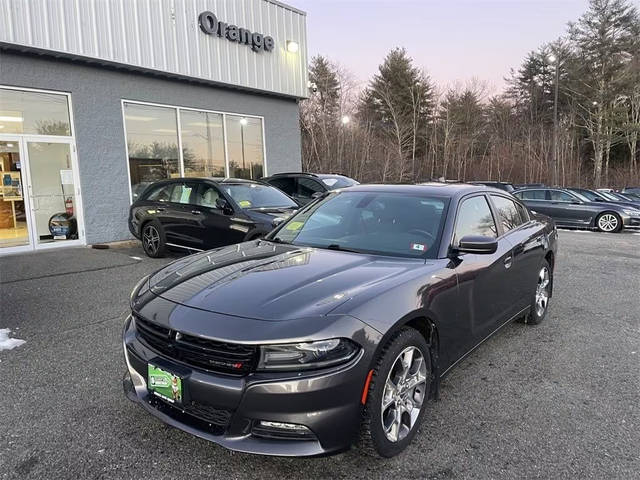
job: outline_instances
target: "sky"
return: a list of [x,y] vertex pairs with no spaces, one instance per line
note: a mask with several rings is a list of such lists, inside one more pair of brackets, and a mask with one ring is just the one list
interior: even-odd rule
[[321,53],[351,71],[357,81],[364,83],[374,74],[387,52],[396,47],[405,47],[417,66],[422,67],[437,84],[444,86],[470,81],[474,77],[486,83],[490,92],[497,93],[505,86],[504,77],[508,76],[511,68],[518,68],[527,53],[565,33],[567,23],[578,19],[587,8],[588,0],[289,0],[288,3],[307,12],[308,45],[310,57]]

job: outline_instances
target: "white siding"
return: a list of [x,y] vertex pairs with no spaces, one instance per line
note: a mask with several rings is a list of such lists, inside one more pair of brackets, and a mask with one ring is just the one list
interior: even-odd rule
[[[0,43],[48,50],[52,52],[100,60],[296,97],[307,97],[307,66],[306,19],[303,13],[272,0],[0,0]],[[274,37],[276,46],[272,52],[254,52],[251,47],[202,33],[198,24],[198,15],[205,10],[212,11],[221,21]],[[289,39],[298,42],[301,50],[295,54],[286,52],[286,43]]]

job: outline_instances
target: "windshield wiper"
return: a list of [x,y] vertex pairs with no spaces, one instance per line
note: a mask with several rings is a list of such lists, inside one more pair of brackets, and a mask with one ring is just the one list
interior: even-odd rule
[[291,245],[291,243],[283,240],[277,237],[273,237],[275,238],[265,238],[264,240],[274,243],[281,244]]
[[325,247],[327,249],[339,251],[354,253],[362,253],[364,252],[358,250],[346,248],[343,247],[338,244],[331,244]]

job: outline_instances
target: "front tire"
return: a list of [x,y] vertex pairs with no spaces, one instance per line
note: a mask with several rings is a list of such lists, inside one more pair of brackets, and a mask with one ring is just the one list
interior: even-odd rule
[[596,222],[596,226],[599,231],[605,233],[616,233],[622,230],[622,226],[623,226],[621,218],[616,213],[610,212],[603,212],[597,217]]
[[553,279],[553,273],[549,263],[546,259],[542,265],[539,272],[536,288],[530,308],[530,310],[526,318],[526,323],[529,324],[536,325],[543,321],[547,314]]
[[160,258],[166,256],[166,242],[164,232],[160,224],[157,220],[153,220],[143,225],[141,236],[142,245],[145,252],[150,258]]
[[430,348],[423,336],[415,329],[406,327],[400,330],[387,344],[381,352],[373,372],[364,409],[360,445],[364,452],[373,456],[392,457],[403,451],[414,437],[421,423],[427,401],[430,397],[430,390],[432,371]]

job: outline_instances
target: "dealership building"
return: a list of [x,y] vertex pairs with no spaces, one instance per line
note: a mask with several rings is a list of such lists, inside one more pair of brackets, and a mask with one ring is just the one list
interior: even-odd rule
[[109,242],[131,238],[127,225],[128,206],[151,181],[177,177],[230,177],[253,178],[301,168],[299,101],[307,96],[306,14],[276,0],[76,0],[36,1],[0,0],[0,237],[0,253]]

